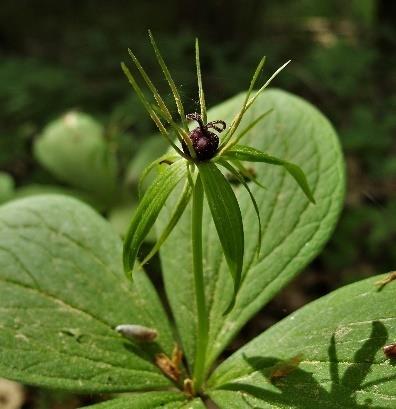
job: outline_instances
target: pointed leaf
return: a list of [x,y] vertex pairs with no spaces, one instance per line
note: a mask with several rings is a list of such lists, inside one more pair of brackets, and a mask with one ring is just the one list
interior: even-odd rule
[[[170,354],[174,344],[170,327],[155,291],[143,271],[137,274],[133,285],[124,276],[122,262],[122,243],[109,224],[89,207],[74,199],[56,195],[43,195],[11,202],[0,209],[0,376],[39,386],[83,392],[118,392],[171,386],[172,384],[153,364],[153,353],[161,349]],[[155,344],[137,344],[123,338],[114,330],[118,324],[137,324],[156,329],[159,335]]]
[[[363,408],[390,409],[396,407],[396,375],[394,362],[385,356],[383,346],[396,340],[396,317],[394,305],[396,288],[392,282],[381,291],[375,286],[378,276],[369,279],[344,287],[306,306],[275,325],[237,352],[218,367],[212,376],[208,386],[214,390],[210,394],[219,407],[228,409],[252,407],[269,408],[296,408],[328,409],[339,408]],[[294,366],[284,367],[292,357],[296,357]]]
[[123,257],[124,263],[124,270],[129,277],[132,277],[132,273],[138,252],[141,244],[155,222],[167,198],[183,177],[186,177],[187,169],[186,164],[184,160],[180,160],[170,165],[164,165],[164,169],[157,177],[153,183],[146,192],[138,206],[131,221],[124,243],[124,253]]
[[214,163],[209,162],[199,163],[198,168],[205,194],[225,257],[234,282],[234,293],[233,300],[234,300],[240,285],[243,261],[244,247],[244,236],[241,212],[237,200],[233,191],[228,182]]
[[166,240],[180,219],[186,207],[190,200],[192,191],[189,181],[187,180],[184,188],[174,210],[174,212],[169,220],[168,224],[159,236],[157,241],[153,248],[150,251],[142,262],[142,266],[149,261],[160,249],[162,245]]
[[[242,213],[245,235],[245,246],[243,280],[234,308],[226,318],[222,316],[233,290],[229,277],[229,270],[223,255],[216,230],[211,224],[211,217],[208,209],[204,209],[204,249],[204,267],[207,303],[210,319],[209,342],[212,346],[208,352],[208,370],[221,352],[244,324],[309,263],[319,252],[329,237],[337,220],[343,202],[344,186],[344,164],[336,134],[326,118],[311,105],[299,98],[278,90],[266,90],[249,110],[241,123],[242,130],[264,112],[273,109],[273,113],[246,134],[244,141],[248,145],[302,167],[315,194],[317,205],[311,205],[284,168],[279,166],[267,166],[257,163],[246,164],[261,184],[268,187],[267,191],[247,181],[259,207],[262,224],[262,249],[259,259],[256,255],[257,218],[248,195],[242,185],[234,187]],[[194,297],[191,264],[191,244],[185,237],[190,228],[190,212],[189,207],[161,250],[161,255],[166,289],[188,361],[193,362],[195,352],[196,312],[192,301]],[[221,119],[228,121],[234,117],[244,99],[244,95],[239,95],[208,112],[208,120]],[[170,201],[159,219],[162,227],[173,210],[174,202]]]
[[261,162],[269,164],[283,166],[295,180],[308,198],[311,202],[315,203],[314,198],[304,173],[300,167],[294,164],[278,158],[267,154],[256,149],[248,146],[240,145],[236,145],[231,148],[227,150],[224,156],[226,158],[232,159],[236,159],[241,161],[254,162]]

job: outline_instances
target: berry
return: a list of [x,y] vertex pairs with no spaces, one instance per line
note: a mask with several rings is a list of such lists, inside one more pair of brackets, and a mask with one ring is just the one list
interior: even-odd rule
[[[189,137],[192,143],[193,148],[198,161],[205,161],[213,158],[216,154],[219,144],[219,137],[214,133],[208,130],[208,128],[212,128],[219,132],[221,132],[225,129],[226,125],[224,121],[214,121],[207,124],[203,124],[200,114],[194,113],[186,116],[187,119],[191,119],[197,121],[199,125],[198,127],[194,129],[189,133]],[[190,157],[189,151],[187,146],[183,141],[182,145],[183,151]],[[219,123],[222,126],[218,126]]]

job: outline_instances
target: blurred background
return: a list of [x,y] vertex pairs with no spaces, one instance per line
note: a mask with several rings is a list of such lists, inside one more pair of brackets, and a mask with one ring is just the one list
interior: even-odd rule
[[[289,58],[292,62],[273,84],[305,98],[326,114],[338,131],[346,157],[348,178],[346,205],[334,236],[320,257],[249,324],[227,353],[305,303],[349,282],[394,269],[396,265],[396,124],[396,2],[389,0],[243,0],[190,1],[186,0],[140,1],[101,1],[3,0],[0,9],[0,202],[43,192],[61,192],[75,196],[91,204],[106,216],[122,236],[136,200],[136,183],[143,166],[163,152],[165,146],[159,137],[154,138],[155,129],[121,72],[119,61],[128,61],[127,47],[133,49],[162,92],[171,97],[154,59],[146,29],[152,29],[171,70],[180,86],[189,111],[196,110],[197,102],[194,61],[194,37],[199,37],[201,44],[201,58],[208,105],[213,105],[245,89],[256,64],[264,53],[267,57],[266,72],[268,76]],[[73,408],[98,401],[102,398],[83,397],[28,388],[0,381],[0,409],[33,408]],[[87,135],[83,142],[69,142],[82,134]],[[152,270],[159,269],[155,261]]]

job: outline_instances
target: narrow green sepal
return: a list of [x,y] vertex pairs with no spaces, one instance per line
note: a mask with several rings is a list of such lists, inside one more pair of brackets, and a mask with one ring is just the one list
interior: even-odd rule
[[310,188],[306,177],[302,169],[295,164],[289,162],[267,154],[254,148],[242,145],[235,145],[224,154],[224,159],[235,159],[243,161],[256,162],[261,162],[281,166],[285,168],[289,174],[293,177],[309,200],[313,203],[316,203],[312,192]]

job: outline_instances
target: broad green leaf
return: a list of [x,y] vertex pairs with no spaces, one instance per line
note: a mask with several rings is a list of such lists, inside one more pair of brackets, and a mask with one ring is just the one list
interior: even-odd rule
[[95,197],[91,194],[79,190],[58,185],[39,184],[33,183],[35,184],[30,184],[17,188],[14,195],[12,199],[18,199],[25,198],[38,195],[49,194],[53,194],[70,196],[74,198],[82,201],[88,204],[92,207],[101,212],[106,211],[106,206],[102,201]]
[[244,161],[251,162],[261,162],[273,165],[283,166],[295,180],[311,202],[315,203],[315,201],[305,175],[299,166],[284,160],[277,158],[266,153],[250,147],[242,145],[237,145],[226,151],[225,158],[227,159]]
[[[142,270],[137,273],[133,284],[124,276],[122,262],[122,242],[105,220],[90,208],[77,200],[63,196],[43,195],[11,202],[0,208],[0,376],[29,384],[74,391],[99,392],[117,392],[166,387],[172,385],[153,364],[153,353],[162,350],[169,355],[173,348],[173,341],[170,327],[154,289]],[[137,344],[123,338],[113,329],[120,324],[140,324],[157,330],[159,334],[158,341],[152,344]]]
[[13,197],[14,193],[14,182],[11,176],[4,172],[0,172],[0,204],[9,200]]
[[[274,326],[252,341],[220,365],[213,374],[209,382],[210,394],[219,407],[228,409],[255,407],[273,409],[332,409],[363,408],[390,409],[396,407],[396,377],[395,362],[384,355],[383,346],[396,341],[396,314],[395,305],[396,287],[394,283],[387,284],[380,292],[375,284],[379,277],[375,277],[342,288],[306,306]],[[288,361],[296,356],[294,367],[282,373],[282,362]]]
[[119,398],[102,403],[90,406],[87,408],[98,409],[204,409],[205,407],[200,399],[188,400],[185,394],[174,392],[148,392],[146,393],[141,393],[131,394],[130,396]]
[[213,162],[205,162],[198,165],[199,172],[206,197],[224,254],[233,280],[234,288],[234,293],[233,298],[228,301],[233,302],[227,306],[226,313],[229,308],[233,304],[240,285],[243,261],[244,247],[244,235],[241,212],[235,195],[229,183]]
[[131,278],[139,248],[155,222],[167,198],[183,177],[186,177],[187,167],[184,160],[180,160],[170,165],[164,165],[162,170],[140,201],[130,223],[125,239],[123,256],[125,273]]
[[[257,163],[244,163],[256,175],[258,182],[267,187],[266,191],[252,182],[248,182],[259,207],[262,224],[262,241],[260,258],[256,253],[257,218],[249,196],[241,184],[235,188],[243,219],[245,235],[245,248],[242,284],[237,297],[235,307],[225,319],[222,315],[233,290],[227,264],[222,254],[222,249],[208,209],[204,210],[204,268],[208,311],[210,315],[209,350],[207,364],[208,370],[220,353],[248,320],[258,311],[315,257],[328,239],[338,218],[344,196],[344,164],[336,134],[326,118],[315,108],[299,98],[278,90],[266,90],[250,108],[240,125],[240,129],[244,129],[264,112],[274,109],[265,121],[261,121],[244,136],[244,144],[300,166],[306,176],[317,203],[313,205],[307,199],[297,184],[284,168]],[[190,230],[190,212],[188,207],[184,215],[162,248],[161,253],[166,289],[188,361],[193,362],[195,350],[196,322],[191,265],[191,242],[185,238]],[[244,94],[236,96],[208,112],[209,120],[222,119],[229,123],[244,101]],[[170,202],[160,219],[164,225],[173,207],[175,202]]]
[[105,140],[103,127],[86,114],[74,112],[69,112],[61,118],[50,123],[36,141],[34,147],[34,152],[38,161],[55,176],[60,180],[69,184],[73,187],[81,189],[87,193],[93,194],[107,203],[113,198],[117,182],[117,163],[115,153],[111,151],[109,144]]

